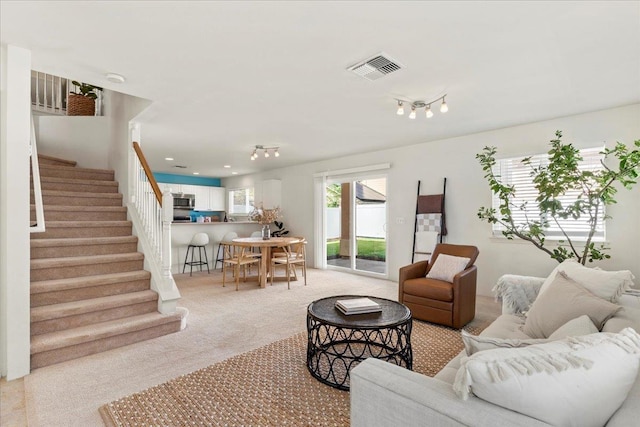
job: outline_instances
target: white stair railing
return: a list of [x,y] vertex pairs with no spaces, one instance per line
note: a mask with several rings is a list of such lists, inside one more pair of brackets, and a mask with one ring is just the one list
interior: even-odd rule
[[35,224],[31,224],[30,229],[30,233],[45,232],[45,224],[42,193],[37,150],[35,128],[32,113],[31,118],[31,132],[30,149],[31,171],[33,187],[36,218]]
[[[70,79],[65,78],[33,70],[31,72],[31,97],[32,109],[39,112],[56,115],[67,115],[67,103],[69,94],[73,89],[73,85]],[[103,91],[96,91],[97,96],[95,114],[97,116],[102,116],[102,101]]]
[[133,209],[130,213],[132,221],[137,232],[152,274],[152,287],[159,295],[158,310],[166,314],[174,312],[180,295],[171,272],[171,223],[173,219],[173,199],[170,193],[161,194],[158,186],[145,159],[138,143],[133,141],[133,155],[131,156],[133,164],[133,192],[130,205]]

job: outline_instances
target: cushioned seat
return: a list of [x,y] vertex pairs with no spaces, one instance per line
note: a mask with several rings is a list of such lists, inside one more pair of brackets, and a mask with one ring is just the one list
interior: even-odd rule
[[431,279],[424,277],[426,278],[411,279],[404,281],[404,289],[405,293],[410,295],[432,299],[440,301],[451,302],[453,299],[453,284],[451,283],[435,279]]

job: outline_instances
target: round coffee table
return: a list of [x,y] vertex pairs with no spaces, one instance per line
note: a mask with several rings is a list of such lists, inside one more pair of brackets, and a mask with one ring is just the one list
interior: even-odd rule
[[313,302],[308,306],[307,315],[308,344],[307,351],[307,366],[311,374],[321,382],[342,390],[349,390],[349,371],[367,357],[374,357],[412,370],[412,353],[410,337],[412,325],[411,311],[402,304],[391,300],[374,297],[366,297],[380,304],[382,311],[374,313],[350,315],[346,315],[335,308],[335,301],[363,297],[352,295],[344,295],[325,298]]

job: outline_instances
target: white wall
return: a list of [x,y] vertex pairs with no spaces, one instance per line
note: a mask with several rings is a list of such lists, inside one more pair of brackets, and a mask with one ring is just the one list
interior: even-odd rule
[[[109,168],[114,170],[115,174],[115,178],[119,183],[119,191],[123,194],[125,202],[129,202],[129,158],[131,147],[131,141],[129,125],[131,120],[135,119],[136,116],[150,105],[152,101],[116,92],[111,91],[105,94],[104,101],[104,113],[110,117],[110,141],[108,153],[108,162]],[[144,146],[142,141],[138,141],[141,145],[144,152]]]
[[30,110],[30,86],[31,52],[27,50],[2,44],[0,58],[0,74],[1,78],[0,91],[1,106],[0,139],[0,374],[10,380],[29,374],[30,368],[30,291],[29,172]]
[[[640,138],[640,104],[561,118],[411,146],[368,153],[274,170],[258,174],[224,179],[223,186],[230,188],[250,186],[265,179],[282,179],[282,218],[293,235],[304,235],[310,240],[308,258],[314,260],[314,222],[313,173],[390,162],[392,166],[388,173],[387,202],[389,206],[388,235],[389,277],[397,281],[399,267],[410,263],[412,247],[417,181],[422,180],[422,194],[441,193],[443,177],[447,177],[446,211],[449,234],[445,240],[451,243],[478,245],[480,253],[477,263],[479,273],[478,294],[488,295],[499,276],[506,273],[546,276],[556,263],[530,244],[522,242],[508,242],[498,238],[491,238],[491,227],[476,217],[479,206],[491,206],[491,194],[475,155],[488,145],[496,146],[500,156],[509,157],[545,152],[556,130],[563,130],[564,141],[571,142],[578,148],[598,146],[605,142],[610,146],[617,141],[628,143]],[[612,259],[594,264],[608,270],[630,269],[640,281],[640,185],[629,191],[621,189],[617,196],[618,204],[611,206],[607,211],[613,218],[607,222],[607,239],[610,243]]]
[[103,110],[105,115],[101,117],[63,116],[37,116],[36,125],[39,153],[76,161],[79,167],[106,169],[113,169],[115,173],[115,178],[119,183],[119,191],[123,193],[125,200],[128,194],[128,160],[130,144],[129,122],[150,105],[151,101],[121,93],[105,90],[103,98]]
[[45,115],[36,117],[38,149],[39,153],[64,159],[77,161],[77,167],[108,169],[108,157],[110,141],[110,118],[105,116],[100,117],[90,116],[56,116]]

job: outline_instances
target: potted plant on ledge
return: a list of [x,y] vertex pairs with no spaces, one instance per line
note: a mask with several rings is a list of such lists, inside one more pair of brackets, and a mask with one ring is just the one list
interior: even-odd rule
[[67,103],[67,116],[91,116],[95,115],[95,101],[98,97],[98,92],[102,91],[102,88],[89,84],[79,82],[74,80],[72,83],[75,87],[75,92],[70,92]]

